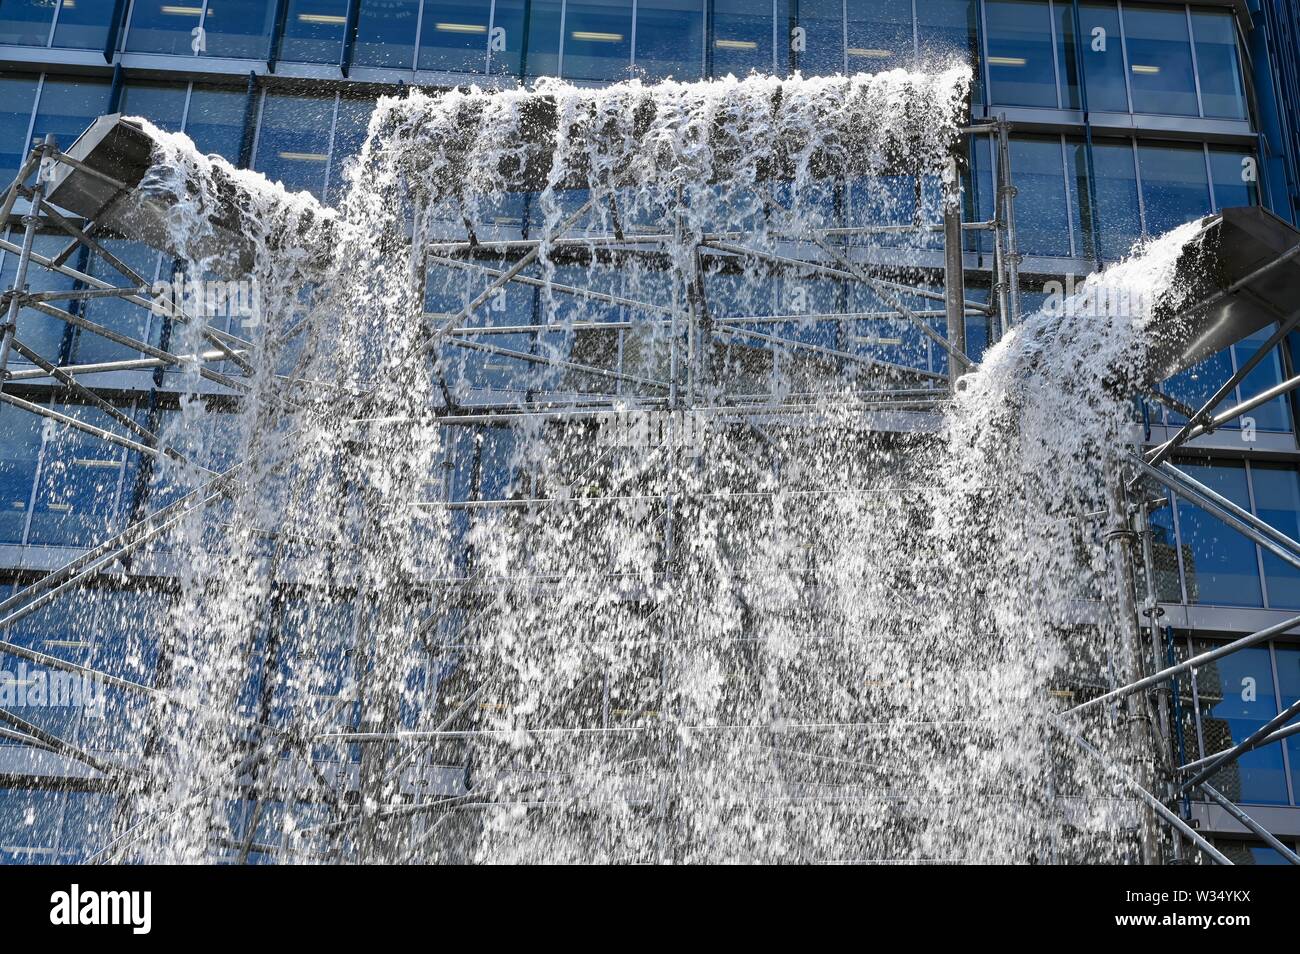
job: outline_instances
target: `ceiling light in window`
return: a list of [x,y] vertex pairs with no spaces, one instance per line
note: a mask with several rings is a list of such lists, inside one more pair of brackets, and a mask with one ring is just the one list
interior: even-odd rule
[[576,40],[592,42],[621,42],[624,38],[623,34],[617,33],[586,31],[573,31],[570,36]]
[[1161,67],[1156,65],[1133,64],[1131,67],[1133,73],[1144,75],[1155,75],[1161,73]]
[[443,22],[440,22],[435,25],[437,31],[444,32],[467,34],[483,34],[487,32],[486,25]]
[[160,7],[160,12],[165,15],[188,16],[199,17],[202,13],[202,8],[194,6],[164,5]]
[[346,17],[341,15],[314,14],[298,14],[298,20],[303,23],[323,25],[346,25]]
[[715,39],[715,47],[722,49],[737,50],[755,50],[759,47],[756,41],[725,39]]
[[996,66],[1022,67],[1027,65],[1027,60],[1022,57],[994,56],[990,56],[988,59],[989,64]]
[[873,59],[886,59],[891,58],[894,54],[889,50],[874,48],[856,48],[850,47],[847,51],[849,56]]
[[289,161],[318,162],[325,162],[329,157],[325,154],[287,151],[283,151],[278,153],[279,158]]

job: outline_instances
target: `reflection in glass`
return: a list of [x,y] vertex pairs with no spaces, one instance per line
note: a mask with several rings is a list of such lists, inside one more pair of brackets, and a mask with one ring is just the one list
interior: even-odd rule
[[203,23],[205,31],[205,55],[236,58],[266,59],[269,52],[269,45],[276,5],[273,0],[209,0]]
[[1015,138],[1011,144],[1011,166],[1014,170],[1019,196],[1018,201],[1035,210],[1034,216],[1025,216],[1018,224],[1020,250],[1031,254],[1065,256],[1071,255],[1069,221],[1067,217],[1066,186],[1063,171],[1061,142],[1057,137],[1045,138]]
[[[1196,685],[1199,698],[1204,756],[1220,752],[1243,740],[1278,713],[1270,650],[1266,647],[1254,647],[1235,652],[1195,671]],[[1209,781],[1230,800],[1260,804],[1288,804],[1288,796],[1280,744],[1275,743],[1246,753],[1213,775]],[[1215,644],[1195,640],[1194,651],[1199,654],[1213,648]]]
[[421,33],[418,67],[423,70],[433,70],[467,72],[481,72],[485,69],[490,26],[491,0],[425,0]]
[[352,58],[353,65],[384,67],[410,70],[414,65],[415,45],[419,16],[420,0],[361,0],[356,38]]
[[559,59],[560,37],[563,19],[561,0],[531,0],[528,16],[524,18],[527,24],[524,47],[521,53],[521,65],[523,73],[526,77],[554,76],[559,74]]
[[1160,235],[1184,223],[1208,214],[1211,207],[1205,155],[1202,146],[1140,143],[1138,148],[1146,221],[1145,233],[1153,236]]
[[1233,15],[1225,11],[1193,10],[1191,14],[1196,47],[1196,63],[1205,117],[1246,118],[1246,111],[1241,72],[1236,43],[1236,34]]
[[845,67],[845,8],[842,0],[802,0],[797,4],[798,26],[805,31],[805,50],[794,53],[794,66],[805,75],[828,75],[843,72]]
[[[1300,540],[1300,471],[1292,464],[1252,464],[1252,476],[1257,516],[1294,540]],[[1265,550],[1263,560],[1270,606],[1274,608],[1300,609],[1300,570]],[[1300,691],[1300,671],[1296,671],[1296,688]]]
[[912,15],[912,6],[909,0],[871,0],[866,3],[851,5],[848,13],[846,58],[849,72],[874,72],[897,68],[910,68],[914,62],[915,42]]
[[219,154],[233,163],[238,161],[243,138],[248,96],[244,89],[196,84],[191,92],[185,131],[200,151],[206,154]]
[[[1263,606],[1255,544],[1200,508],[1180,499],[1178,513],[1185,560],[1186,585],[1190,602],[1232,606]],[[1248,511],[1250,507],[1244,464],[1235,462],[1201,464],[1185,462],[1177,465],[1193,478]]]
[[35,46],[46,46],[49,41],[55,5],[47,0],[5,0],[0,6],[0,43]]
[[119,110],[123,115],[143,117],[162,129],[172,132],[179,132],[183,126],[188,89],[186,85],[170,83],[146,83],[131,81],[122,88]]
[[1209,152],[1212,182],[1216,209],[1258,204],[1257,165],[1253,151],[1226,147],[1211,147]]
[[269,179],[281,181],[289,191],[305,190],[320,198],[324,193],[335,101],[333,96],[302,96],[280,93],[267,93],[264,102],[255,163],[254,168],[265,173]]
[[661,79],[670,76],[683,80],[697,79],[702,75],[704,51],[703,23],[704,0],[637,0],[637,31],[635,61],[637,69],[649,79]]
[[41,444],[42,420],[39,416],[9,405],[0,406],[0,543],[22,543],[24,535]]
[[1078,85],[1080,69],[1079,54],[1082,50],[1082,71],[1085,76],[1089,111],[1128,111],[1128,97],[1125,78],[1122,35],[1117,4],[1112,0],[1108,3],[1080,3],[1078,7],[1081,43],[1076,43],[1074,7],[1069,3],[1058,3],[1055,7],[1057,19],[1058,52],[1066,85],[1065,105],[1074,108],[1082,108]]
[[59,145],[65,148],[71,145],[92,122],[104,112],[108,104],[110,86],[109,81],[79,78],[53,79],[47,76],[42,88],[32,136],[39,139],[49,133],[54,133]]
[[105,2],[84,2],[78,3],[73,0],[60,0],[60,4],[52,46],[65,48],[103,50],[106,45],[113,11],[113,4]]
[[565,12],[563,74],[567,79],[614,80],[628,76],[631,54],[632,0],[569,0]]
[[1071,170],[1071,205],[1080,212],[1076,221],[1077,247],[1085,257],[1104,260],[1116,260],[1126,255],[1141,234],[1137,181],[1133,147],[1129,141],[1094,140],[1092,151],[1093,169],[1095,177],[1095,206],[1090,205],[1087,184],[1088,167],[1086,143],[1081,141],[1067,143]]
[[127,51],[187,55],[193,55],[194,30],[199,27],[202,13],[202,0],[191,0],[185,3],[171,3],[160,0],[136,0],[132,12],[126,42]]
[[1003,105],[1054,107],[1058,105],[1049,5],[1033,0],[990,0],[985,6],[988,53],[987,59],[991,102]]
[[285,25],[278,58],[289,62],[336,63],[341,61],[342,46],[346,25],[348,0],[290,0],[287,10]]
[[751,0],[714,0],[712,33],[708,53],[712,66],[711,76],[723,76],[730,74],[745,76],[752,70],[769,73],[773,70],[773,38],[774,24],[772,7],[766,3],[756,3]]
[[16,176],[30,149],[28,135],[38,82],[36,76],[11,75],[0,77],[0,181],[6,185]]
[[1141,113],[1199,115],[1186,9],[1182,7],[1125,6],[1123,15],[1134,111]]

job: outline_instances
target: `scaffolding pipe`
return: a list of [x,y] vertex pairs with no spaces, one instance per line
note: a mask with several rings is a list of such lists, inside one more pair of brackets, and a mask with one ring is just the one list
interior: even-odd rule
[[7,312],[0,334],[0,394],[3,391],[12,344],[16,334],[18,318],[23,304],[22,297],[26,292],[28,284],[27,280],[39,218],[38,211],[46,188],[49,169],[46,156],[55,149],[54,135],[47,134],[42,145],[33,152],[40,165],[36,181],[33,187],[28,213],[23,217],[24,235],[15,274],[14,282],[8,293]]
[[1200,788],[1234,818],[1263,840],[1292,865],[1300,865],[1300,857],[1238,806],[1209,785],[1203,783]]
[[1084,702],[1066,711],[1063,715],[1068,716],[1075,715],[1087,709],[1119,699],[1159,684],[1185,672],[1201,667],[1242,649],[1252,647],[1300,626],[1300,616],[1296,616],[1230,643],[1223,645],[1153,674]]

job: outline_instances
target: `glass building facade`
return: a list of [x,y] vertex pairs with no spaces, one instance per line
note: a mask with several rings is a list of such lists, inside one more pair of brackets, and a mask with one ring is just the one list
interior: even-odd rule
[[[337,202],[377,97],[409,86],[510,85],[550,75],[592,85],[629,78],[685,80],[760,72],[819,74],[910,67],[960,55],[977,65],[971,112],[977,120],[1004,116],[1014,124],[1010,152],[1027,310],[1048,280],[1086,274],[1126,255],[1135,242],[1225,207],[1262,204],[1287,221],[1297,219],[1295,49],[1297,26],[1274,1],[1163,3],[1111,0],[326,0],[0,0],[0,181],[13,178],[33,143],[51,132],[66,147],[100,114],[122,112],[189,135],[200,148],[329,202]],[[0,568],[10,589],[172,498],[141,455],[4,405],[0,410]],[[1153,547],[1171,657],[1263,627],[1300,609],[1300,572],[1172,493],[1152,506]],[[1293,393],[1190,445],[1196,456],[1177,461],[1188,473],[1286,534],[1300,538],[1300,450]],[[1180,744],[1187,761],[1222,750],[1300,698],[1300,639],[1281,637],[1182,680]],[[0,737],[0,861],[40,862],[84,860],[86,819],[112,810],[113,795]],[[126,587],[103,585],[99,623],[74,627],[54,612],[30,617],[5,639],[83,662],[116,652],[136,608],[168,599],[166,586],[141,579]],[[1266,806],[1286,841],[1300,840],[1300,736],[1253,752],[1216,780],[1221,791],[1243,804]],[[516,356],[531,346],[524,334],[495,336],[498,353],[458,351],[460,381],[473,389],[557,386]],[[55,364],[89,364],[138,355],[57,320],[25,316],[25,342]],[[484,425],[465,466],[448,477],[454,499],[494,499],[507,484],[505,434]],[[169,371],[124,374],[113,386],[115,404],[156,432],[177,412]],[[1167,382],[1165,393],[1185,405],[1198,406],[1271,335],[1268,329]],[[988,220],[993,213],[995,175],[987,138],[971,138],[964,171],[967,220]],[[110,298],[74,304],[94,321],[160,347],[168,330],[159,319]],[[1293,334],[1255,368],[1226,407],[1300,373],[1300,336]],[[168,276],[174,263],[138,243],[108,239],[104,247],[147,279]],[[53,732],[93,748],[96,722],[57,708],[28,716]],[[1148,442],[1160,444],[1185,420],[1168,405],[1149,400],[1138,408]],[[1228,825],[1217,836],[1237,860],[1270,864],[1275,856]],[[976,275],[968,297],[988,299],[977,275],[992,268],[986,233],[969,232],[965,251]],[[825,280],[812,294],[869,312],[874,304],[866,290]],[[26,397],[93,424],[106,422],[104,411],[33,389]],[[511,285],[502,323],[533,324],[539,298]],[[526,237],[535,203],[521,195],[497,222]],[[624,341],[569,341],[574,350],[604,350],[617,369]],[[941,372],[943,355],[917,334],[915,362]],[[110,264],[80,251],[70,266],[107,277]],[[17,259],[0,249],[0,288],[10,285]],[[67,239],[42,234],[35,251],[55,256]],[[972,324],[969,350],[977,357],[990,331]],[[261,813],[257,842],[274,838],[275,817]],[[22,230],[16,217],[0,229],[11,244]],[[138,679],[149,681],[151,660],[145,652]],[[857,214],[850,195],[841,213],[847,222]],[[38,269],[33,282],[65,281]]]

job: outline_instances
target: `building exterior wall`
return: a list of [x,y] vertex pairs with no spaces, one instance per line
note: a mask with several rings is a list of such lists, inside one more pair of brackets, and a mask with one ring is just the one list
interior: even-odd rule
[[[12,178],[32,142],[52,132],[65,147],[99,114],[120,111],[190,135],[200,147],[330,202],[338,201],[376,96],[414,85],[509,84],[551,74],[593,85],[631,77],[688,79],[758,70],[807,74],[905,67],[959,53],[976,56],[975,119],[1009,118],[1027,310],[1044,300],[1047,280],[1082,275],[1124,256],[1134,242],[1223,207],[1261,203],[1291,222],[1300,214],[1300,9],[1295,0],[1224,3],[1064,2],[1057,0],[611,0],[197,0],[191,3],[0,1],[0,181]],[[7,590],[168,500],[167,484],[135,453],[54,428],[8,405],[0,409],[0,563]],[[1300,575],[1184,501],[1167,500],[1153,510],[1154,545],[1171,655],[1260,628],[1300,609]],[[1249,421],[1196,441],[1188,472],[1293,537],[1300,537],[1300,458],[1293,396],[1260,407]],[[78,860],[96,848],[78,834],[89,816],[111,810],[112,797],[89,784],[55,785],[75,768],[0,742],[0,861]],[[1189,761],[1243,737],[1300,696],[1300,644],[1291,636],[1239,655],[1182,687],[1188,716],[1181,742]],[[103,612],[74,628],[56,610],[24,620],[6,639],[89,662],[121,651],[140,606],[167,596],[144,578],[102,591]],[[1273,806],[1288,840],[1300,839],[1300,738],[1247,755],[1219,788],[1242,803]],[[172,372],[125,373],[99,385],[155,432],[177,413]],[[38,316],[24,318],[26,341],[57,363],[85,364],[130,356],[120,347]],[[502,433],[483,427],[478,454],[454,460],[453,494],[491,498],[511,481],[490,462],[504,458]],[[1196,407],[1269,336],[1267,331],[1167,383],[1168,395]],[[967,218],[992,215],[993,172],[986,140],[972,139],[966,181]],[[156,344],[165,340],[161,323],[115,301],[86,303],[87,317]],[[1241,386],[1239,400],[1298,373],[1300,340],[1294,335]],[[466,386],[508,388],[519,367],[477,356],[462,360]],[[137,244],[110,240],[107,247],[147,278],[168,277],[173,263]],[[986,294],[991,251],[972,233],[966,249],[974,298]],[[1157,444],[1183,421],[1159,403],[1141,405],[1147,440]],[[95,735],[83,714],[55,711],[48,728],[84,741]],[[1269,849],[1236,841],[1229,827],[1219,834],[1243,860],[1273,861]],[[523,294],[507,303],[512,321],[533,323],[537,298]],[[503,222],[523,235],[537,209],[524,197]],[[12,281],[16,255],[0,251],[0,288]],[[108,264],[82,254],[75,268],[107,276]],[[970,351],[977,357],[991,332],[972,326]],[[66,242],[53,235],[38,238],[37,251],[54,252]],[[62,403],[60,396],[32,385],[29,400]],[[94,421],[101,412],[68,404],[64,411]],[[1263,688],[1237,703],[1244,678]]]

